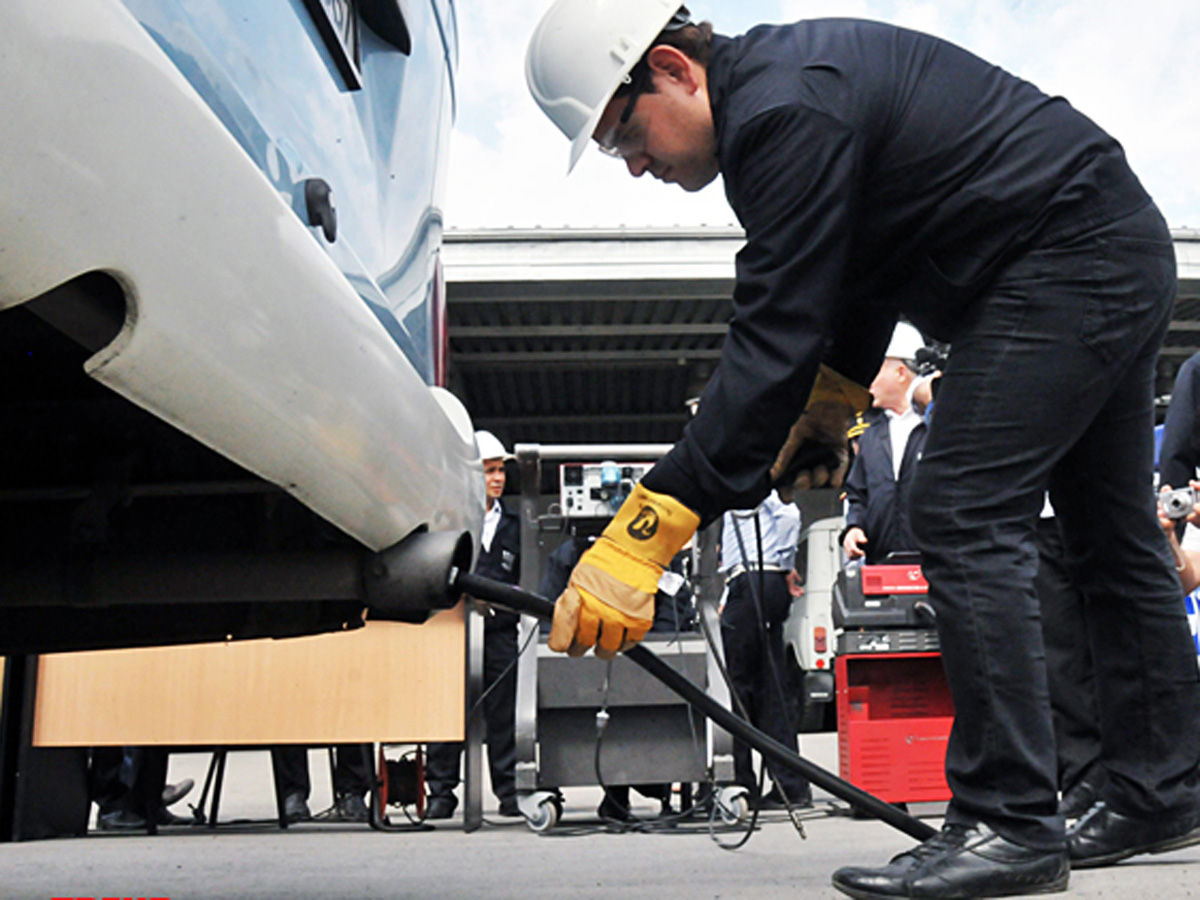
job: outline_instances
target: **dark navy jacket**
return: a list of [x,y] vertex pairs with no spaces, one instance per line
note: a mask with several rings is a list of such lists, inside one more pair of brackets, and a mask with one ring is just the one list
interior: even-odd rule
[[1160,456],[1160,483],[1176,488],[1187,487],[1190,480],[1196,477],[1197,467],[1200,463],[1200,383],[1200,352],[1184,362],[1178,371],[1164,425]]
[[868,564],[883,562],[888,553],[902,551],[915,551],[917,547],[912,531],[910,509],[912,483],[917,463],[923,450],[927,429],[924,423],[918,425],[911,433],[905,447],[898,480],[894,475],[894,465],[890,434],[890,417],[884,416],[869,427],[859,439],[859,449],[844,483],[847,505],[844,531],[856,526],[861,528],[869,539],[864,548]]
[[877,370],[900,311],[933,338],[952,342],[1000,269],[1036,244],[1066,240],[1145,207],[1150,200],[1128,167],[1119,144],[1062,99],[1049,97],[1029,84],[943,40],[880,23],[835,19],[756,28],[738,39],[716,37],[707,73],[720,165],[729,201],[745,230],[748,241],[737,257],[733,317],[720,362],[680,443],[645,478],[646,487],[675,496],[710,521],[723,509],[753,507],[769,490],[768,468],[805,403],[821,361],[861,384],[868,384]]
[[[501,506],[501,518],[488,550],[481,549],[475,568],[475,573],[506,584],[517,585],[520,577],[520,554],[521,544],[520,521],[517,512],[509,508],[501,499],[497,499]],[[488,629],[515,627],[520,618],[517,613],[493,607],[493,613],[486,618],[485,623]]]

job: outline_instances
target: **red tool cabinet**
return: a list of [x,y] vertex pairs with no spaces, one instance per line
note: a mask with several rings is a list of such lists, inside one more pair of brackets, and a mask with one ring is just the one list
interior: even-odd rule
[[837,711],[840,777],[887,802],[947,801],[951,796],[944,774],[944,756],[954,713],[940,658],[937,652],[840,654],[836,659]]

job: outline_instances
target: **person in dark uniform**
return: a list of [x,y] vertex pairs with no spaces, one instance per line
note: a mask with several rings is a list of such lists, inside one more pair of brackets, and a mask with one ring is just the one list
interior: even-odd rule
[[99,830],[128,830],[145,828],[151,815],[157,825],[180,825],[195,823],[195,818],[176,816],[167,808],[184,798],[191,790],[195,782],[189,778],[174,784],[166,783],[169,752],[165,747],[104,746],[91,748],[88,775],[89,797],[98,807],[96,823]]
[[[370,789],[374,775],[371,743],[335,744],[332,778],[334,803],[331,813],[333,819],[348,822],[368,822],[370,817],[365,798]],[[272,748],[272,763],[278,792],[284,799],[284,815],[288,822],[308,821],[313,817],[307,803],[311,788],[307,745],[281,745]]]
[[[682,438],[653,468],[578,566],[557,606],[551,648],[612,654],[643,635],[653,574],[694,531],[727,509],[753,507],[792,466],[815,471],[813,452],[829,450],[825,470],[838,482],[848,419],[867,404],[862,385],[875,373],[900,313],[930,338],[953,345],[913,489],[913,521],[956,713],[945,762],[952,798],[941,833],[882,867],[843,867],[832,876],[837,889],[858,897],[985,897],[1066,890],[1070,870],[1200,843],[1200,677],[1165,537],[1156,522],[1152,486],[1155,361],[1170,319],[1177,276],[1171,233],[1114,139],[1067,103],[941,39],[882,23],[834,18],[755,28],[739,38],[721,37],[671,0],[555,0],[530,39],[525,75],[536,101],[572,142],[572,163],[593,139],[631,171],[696,191],[720,176],[747,239],[737,258],[733,313],[720,361]],[[1036,597],[1036,522],[1047,489],[1059,519],[1073,579],[1088,599],[1086,638],[1093,649],[1107,780],[1099,802],[1067,832],[1057,807],[1055,747]]]
[[917,385],[915,362],[917,351],[924,345],[920,335],[910,324],[898,323],[879,371],[870,386],[874,406],[884,414],[863,433],[845,481],[846,523],[841,536],[841,542],[849,560],[865,558],[867,564],[882,563],[892,552],[916,552],[910,514],[912,486],[917,464],[924,447],[927,429],[923,417],[912,407],[911,392]]
[[[793,752],[798,752],[796,701],[787,689],[783,626],[792,606],[792,581],[797,578],[794,567],[801,523],[800,511],[793,503],[784,503],[774,490],[756,509],[726,512],[723,518],[720,571],[725,574],[727,595],[721,613],[721,634],[727,670],[739,702],[738,711],[756,727]],[[812,806],[811,787],[806,778],[787,768],[767,763],[771,787],[764,795],[759,793],[749,745],[737,738],[733,739],[735,780],[749,791],[753,803],[761,809],[785,807],[808,808]]]
[[[499,802],[500,816],[519,817],[515,783],[515,711],[518,614],[501,608],[485,606],[484,667],[486,739],[492,790]],[[520,576],[520,522],[517,512],[503,503],[502,496],[506,483],[505,462],[513,458],[495,436],[486,431],[478,431],[475,438],[483,461],[487,502],[480,553],[475,569],[476,574],[507,584],[517,584]],[[429,819],[450,818],[457,806],[456,790],[460,779],[461,742],[432,743],[428,746],[425,770],[429,796],[425,815]]]

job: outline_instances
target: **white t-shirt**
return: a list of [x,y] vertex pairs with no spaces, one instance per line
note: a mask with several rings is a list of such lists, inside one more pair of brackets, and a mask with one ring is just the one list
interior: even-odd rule
[[889,431],[893,460],[893,478],[898,480],[906,446],[912,431],[923,422],[923,417],[917,413],[910,407],[904,414],[898,414],[891,410],[885,410],[889,423]]
[[485,513],[481,538],[481,545],[484,551],[490,551],[490,547],[499,523],[502,517],[501,508],[501,504],[497,501],[489,501],[489,505]]

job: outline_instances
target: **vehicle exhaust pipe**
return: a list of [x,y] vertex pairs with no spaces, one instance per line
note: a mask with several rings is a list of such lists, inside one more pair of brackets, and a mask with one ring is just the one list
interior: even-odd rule
[[469,532],[415,532],[393,546],[370,557],[363,566],[363,593],[372,619],[421,624],[437,611],[452,608],[458,601],[462,592],[455,590],[453,585],[454,573],[470,569],[474,556],[474,543]]

